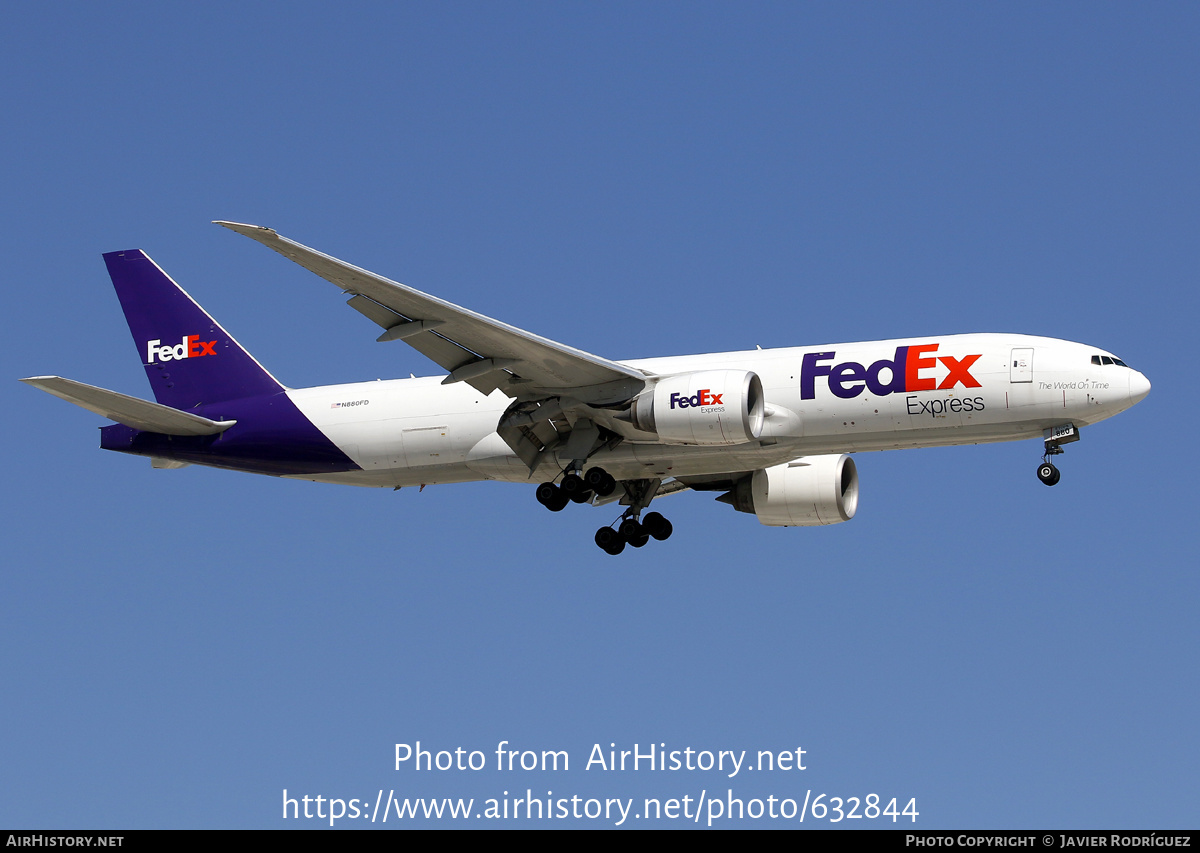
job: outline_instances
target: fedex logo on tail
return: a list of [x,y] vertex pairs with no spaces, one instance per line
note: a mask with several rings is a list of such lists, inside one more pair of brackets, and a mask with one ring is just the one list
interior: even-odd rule
[[[970,368],[983,354],[968,355],[962,358],[935,355],[940,344],[935,343],[896,347],[894,359],[881,359],[867,366],[851,361],[833,364],[836,352],[806,353],[803,358],[801,376],[801,399],[813,399],[815,395],[815,384],[818,377],[827,377],[828,388],[835,396],[845,399],[856,397],[866,389],[876,396],[883,396],[894,393],[928,390],[949,390],[960,384],[965,388],[977,388],[982,386],[970,373]],[[939,361],[948,370],[947,374],[939,383],[932,374]]]
[[217,341],[199,341],[199,335],[188,335],[183,338],[181,343],[174,345],[161,345],[161,340],[156,339],[147,342],[146,359],[148,364],[157,361],[164,362],[212,355],[216,355],[215,348]]

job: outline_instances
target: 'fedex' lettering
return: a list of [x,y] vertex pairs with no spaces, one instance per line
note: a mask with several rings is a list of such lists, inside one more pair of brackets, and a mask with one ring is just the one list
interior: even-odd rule
[[[983,354],[973,354],[961,358],[933,355],[940,345],[933,343],[914,346],[897,346],[893,360],[881,359],[866,367],[859,363],[850,361],[834,365],[825,363],[834,361],[836,352],[807,353],[803,356],[801,375],[801,399],[814,399],[816,377],[825,376],[830,390],[838,398],[849,399],[858,396],[865,388],[878,397],[894,393],[927,390],[947,390],[959,385],[968,388],[982,387],[970,372],[970,368]],[[940,383],[929,374],[939,361],[950,371]]]
[[147,363],[172,361],[211,355],[216,355],[215,348],[217,341],[199,341],[199,335],[190,335],[184,337],[180,344],[174,345],[160,345],[161,341],[156,339],[147,342]]
[[701,389],[696,395],[688,396],[673,392],[670,396],[670,409],[697,407],[713,405],[721,405],[723,394],[713,394],[710,389]]

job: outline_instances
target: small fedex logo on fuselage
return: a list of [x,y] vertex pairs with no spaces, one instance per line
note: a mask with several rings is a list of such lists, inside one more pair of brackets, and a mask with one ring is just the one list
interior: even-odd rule
[[[876,396],[883,396],[895,393],[928,390],[949,390],[960,384],[965,388],[977,388],[982,386],[970,373],[970,368],[983,354],[974,354],[961,357],[932,355],[937,351],[939,343],[911,346],[898,346],[893,360],[881,359],[867,366],[851,361],[833,364],[836,352],[807,353],[803,356],[801,375],[801,399],[814,399],[816,378],[826,376],[829,389],[835,396],[845,399],[856,397],[866,389]],[[950,371],[939,383],[931,373],[939,361]]]
[[146,358],[148,364],[156,361],[164,362],[212,355],[216,355],[215,348],[217,341],[199,341],[199,335],[189,335],[184,337],[180,344],[172,345],[162,345],[161,340],[152,340],[147,342]]

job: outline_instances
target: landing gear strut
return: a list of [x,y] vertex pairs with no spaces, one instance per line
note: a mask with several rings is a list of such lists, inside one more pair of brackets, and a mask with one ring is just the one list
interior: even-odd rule
[[1073,425],[1068,423],[1044,431],[1044,450],[1043,459],[1037,470],[1037,477],[1048,486],[1055,486],[1062,476],[1056,466],[1049,461],[1050,457],[1060,455],[1064,452],[1060,445],[1080,440],[1079,430]]

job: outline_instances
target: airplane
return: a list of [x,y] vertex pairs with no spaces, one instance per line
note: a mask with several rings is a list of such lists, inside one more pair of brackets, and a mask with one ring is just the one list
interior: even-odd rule
[[851,452],[1043,439],[1038,479],[1053,487],[1061,477],[1052,460],[1086,428],[1142,401],[1152,387],[1146,377],[1106,350],[1056,339],[1013,334],[969,334],[617,361],[588,353],[495,320],[315,251],[264,227],[219,220],[217,224],[257,241],[344,290],[350,306],[381,327],[378,342],[403,341],[439,365],[447,375],[294,389],[283,386],[140,249],[103,255],[156,399],[155,403],[54,375],[20,380],[116,422],[101,429],[101,448],[151,458],[153,467],[171,469],[193,464],[327,483],[394,488],[486,480],[534,484],[536,501],[555,513],[573,503],[624,506],[618,520],[596,531],[595,544],[611,555],[671,536],[672,522],[648,508],[654,499],[685,490],[707,493],[770,526],[818,526],[848,521],[858,509],[859,477]]

